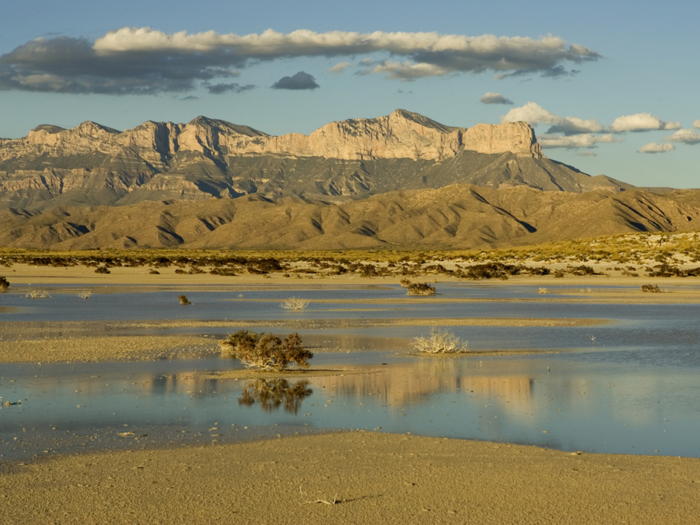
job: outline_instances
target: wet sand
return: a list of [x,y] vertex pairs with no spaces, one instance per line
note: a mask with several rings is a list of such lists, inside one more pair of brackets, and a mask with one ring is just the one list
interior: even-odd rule
[[691,524],[699,521],[698,492],[700,485],[700,459],[597,454],[575,454],[524,446],[360,432],[307,436],[239,444],[70,456],[26,464],[5,464],[5,473],[0,474],[0,492],[3,502],[0,523],[51,523],[74,524],[95,523],[180,523],[195,524],[226,523],[356,523],[579,524],[660,523]]

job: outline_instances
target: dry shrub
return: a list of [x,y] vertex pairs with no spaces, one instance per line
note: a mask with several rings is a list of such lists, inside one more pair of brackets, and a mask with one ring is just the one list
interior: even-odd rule
[[435,354],[442,353],[462,353],[468,351],[468,345],[466,341],[462,341],[452,333],[445,329],[441,329],[436,327],[432,327],[428,338],[420,337],[415,338],[414,347],[418,352]]
[[179,303],[182,305],[190,305],[192,304],[185,295],[181,295],[179,296],[178,297]]
[[4,291],[8,289],[10,287],[10,283],[9,282],[4,276],[0,276],[0,291]]
[[410,283],[407,288],[408,288],[408,295],[421,295],[426,296],[431,295],[435,295],[436,291],[435,287],[427,283]]
[[48,292],[44,289],[33,289],[35,290],[31,290],[25,294],[25,297],[31,299],[47,299],[51,297]]
[[100,274],[109,274],[111,273],[109,269],[106,267],[104,266],[100,266],[95,269],[95,273]]
[[400,283],[401,287],[406,288],[407,288],[411,285],[411,281],[408,279],[404,278],[400,280]]
[[658,293],[662,292],[661,291],[658,285],[646,284],[641,286],[642,293],[643,292]]
[[88,290],[84,290],[76,294],[77,297],[82,299],[86,300],[90,298],[92,294],[92,292]]
[[264,370],[271,370],[280,371],[285,369],[292,363],[304,368],[308,367],[308,359],[313,358],[313,353],[303,347],[300,337],[297,333],[290,334],[283,340],[272,334],[256,333],[245,330],[241,330],[229,336],[228,340],[219,342],[222,350],[238,359],[248,367]]
[[309,306],[310,302],[309,300],[301,298],[291,297],[279,305],[283,308],[287,310],[298,311],[306,309]]

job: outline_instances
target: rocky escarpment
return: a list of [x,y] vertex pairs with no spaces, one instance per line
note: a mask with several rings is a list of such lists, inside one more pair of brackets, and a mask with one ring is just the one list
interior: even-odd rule
[[454,156],[464,149],[486,154],[511,152],[519,156],[541,158],[542,154],[533,131],[528,124],[522,122],[493,125],[480,124],[470,129],[446,126],[421,115],[403,110],[397,110],[388,116],[369,119],[355,119],[330,123],[307,135],[293,133],[280,136],[271,136],[246,126],[238,126],[224,121],[199,117],[187,124],[159,123],[149,121],[135,128],[121,132],[88,121],[70,130],[44,125],[35,128],[24,139],[0,141],[0,161],[39,156],[45,159],[101,155],[119,156],[127,149],[155,168],[162,168],[167,159],[180,152],[200,153],[207,156],[274,155],[293,157],[317,157],[347,160],[366,160],[403,158],[415,160],[440,160]]
[[[329,198],[337,202],[400,189],[436,188],[460,182],[492,187],[521,185],[543,190],[582,192],[591,189],[591,177],[544,157],[531,127],[523,122],[495,125],[479,124],[470,128],[446,126],[421,115],[398,109],[390,115],[371,119],[356,119],[330,123],[307,135],[293,133],[275,137],[249,127],[201,116],[186,124],[149,122],[122,132],[88,121],[70,130],[48,125],[38,126],[22,139],[0,140],[0,207],[36,210],[63,205],[122,205],[145,201],[184,199],[234,198],[255,193],[270,200],[292,195],[310,199]],[[616,191],[627,186],[604,177],[596,184]]]

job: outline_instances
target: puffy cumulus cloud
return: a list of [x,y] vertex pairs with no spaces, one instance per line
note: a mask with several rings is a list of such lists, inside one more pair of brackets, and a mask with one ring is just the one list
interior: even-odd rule
[[313,90],[320,87],[315,81],[315,77],[305,72],[301,71],[290,77],[288,76],[283,77],[270,87],[274,89],[297,90]]
[[207,91],[212,94],[222,94],[230,92],[239,93],[250,90],[256,87],[253,85],[241,85],[237,83],[219,83],[214,85],[206,84]]
[[669,152],[675,150],[675,146],[671,144],[650,143],[641,147],[638,151],[640,153],[647,153],[652,154]]
[[355,66],[353,64],[349,62],[341,62],[328,69],[327,71],[333,73],[342,73],[346,68]]
[[693,122],[693,128],[700,128],[700,120],[697,120]]
[[72,93],[144,94],[191,91],[202,82],[235,76],[238,70],[260,62],[301,57],[336,57],[385,52],[394,60],[362,65],[367,73],[381,74],[393,79],[410,80],[427,76],[441,76],[453,73],[493,71],[499,73],[540,74],[558,77],[565,64],[599,60],[600,54],[584,46],[567,43],[559,37],[548,35],[541,38],[451,35],[428,32],[381,32],[365,33],[334,31],[323,33],[301,30],[285,34],[270,30],[250,35],[221,34],[211,31],[191,34],[184,31],[170,34],[148,28],[125,27],[108,33],[94,41],[79,38],[59,37],[31,41],[0,57],[0,89]]
[[599,143],[608,143],[621,142],[611,134],[602,135],[582,134],[569,136],[544,134],[539,137],[538,141],[543,148],[565,148],[569,149],[588,148],[594,148]]
[[700,143],[700,134],[695,131],[691,129],[680,129],[670,136],[663,139],[664,141],[668,141],[687,144],[692,145]]
[[654,130],[673,130],[682,128],[680,122],[666,122],[649,113],[639,113],[632,115],[624,115],[615,119],[610,126],[610,130],[616,133],[629,131],[634,132],[638,132]]
[[601,132],[605,129],[597,120],[593,119],[586,120],[575,117],[561,117],[545,109],[533,102],[528,102],[524,106],[511,109],[507,114],[500,117],[501,123],[522,121],[526,122],[533,126],[541,124],[550,124],[547,134],[557,133],[561,133],[565,135],[570,135]]
[[480,102],[484,104],[494,104],[511,105],[514,103],[499,93],[491,92],[487,92],[480,98]]

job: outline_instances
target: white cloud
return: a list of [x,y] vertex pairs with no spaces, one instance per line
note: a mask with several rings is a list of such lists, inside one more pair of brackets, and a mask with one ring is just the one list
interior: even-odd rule
[[533,102],[529,102],[521,107],[511,109],[507,114],[500,117],[501,122],[510,122],[523,121],[528,123],[533,126],[541,124],[548,124],[551,126],[546,133],[562,133],[566,135],[572,135],[582,133],[596,133],[604,130],[604,128],[596,119],[588,119],[586,120],[575,117],[563,117],[556,115]]
[[632,115],[624,115],[615,119],[610,126],[610,130],[614,132],[621,132],[630,131],[635,132],[655,130],[673,130],[682,128],[680,122],[666,122],[649,113],[639,113]]
[[362,73],[366,74],[372,73],[379,74],[386,74],[388,79],[396,79],[404,81],[410,81],[419,78],[433,76],[441,76],[449,73],[445,69],[435,65],[427,63],[415,63],[406,62],[400,63],[392,61],[385,61]]
[[[348,57],[378,53],[390,56],[394,61],[379,61],[379,66],[364,64],[366,73],[385,74],[389,79],[410,80],[426,76],[441,76],[453,73],[482,73],[488,71],[517,74],[540,73],[545,76],[568,74],[564,64],[599,60],[602,55],[584,46],[567,43],[559,37],[549,35],[539,38],[453,35],[430,32],[378,32],[366,33],[335,31],[320,33],[300,29],[286,34],[269,29],[259,34],[219,34],[213,31],[190,34],[186,32],[166,33],[148,28],[125,27],[107,33],[93,42],[86,39],[63,37],[33,40],[0,57],[0,90],[21,90],[75,93],[148,94],[169,91],[185,91],[194,89],[197,82],[232,76],[237,68],[251,67],[262,61],[285,60],[301,57]],[[40,82],[42,75],[53,75],[48,82]]]
[[697,120],[693,122],[693,128],[697,128],[700,129],[700,120]]
[[586,148],[594,148],[599,143],[607,143],[622,142],[610,134],[603,135],[581,134],[569,136],[555,135],[550,135],[546,134],[538,137],[538,141],[543,148],[565,148],[569,149]]
[[670,136],[663,139],[664,141],[668,141],[688,144],[692,145],[700,143],[700,134],[695,131],[691,129],[680,129]]
[[641,153],[648,153],[652,154],[669,152],[675,150],[675,146],[671,144],[650,143],[641,147],[639,151]]
[[494,104],[511,105],[514,103],[499,93],[491,92],[487,92],[480,98],[480,102],[484,104]]
[[341,62],[328,69],[327,71],[333,73],[342,73],[346,68],[355,66],[353,64],[349,62]]

